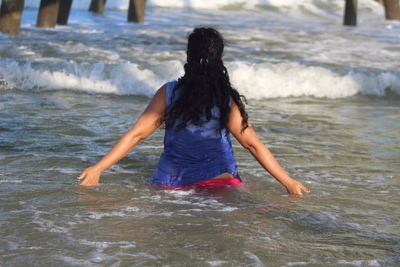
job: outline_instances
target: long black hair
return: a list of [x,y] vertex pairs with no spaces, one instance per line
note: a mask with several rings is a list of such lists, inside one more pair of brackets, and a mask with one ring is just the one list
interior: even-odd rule
[[180,94],[178,99],[168,107],[164,117],[165,126],[167,129],[175,126],[178,118],[180,119],[177,128],[179,129],[183,128],[189,124],[200,125],[204,120],[209,121],[212,116],[211,111],[214,106],[218,107],[220,112],[219,127],[218,132],[227,127],[229,118],[230,106],[230,99],[236,103],[240,111],[242,119],[242,132],[248,127],[248,117],[242,99],[245,101],[244,97],[238,93],[238,91],[231,86],[229,76],[227,70],[222,61],[222,57],[224,46],[224,41],[222,35],[216,30],[212,28],[195,28],[188,38],[187,51],[187,62],[184,66],[185,75],[179,79],[177,84],[173,90],[172,97],[175,96],[176,90],[180,89]]

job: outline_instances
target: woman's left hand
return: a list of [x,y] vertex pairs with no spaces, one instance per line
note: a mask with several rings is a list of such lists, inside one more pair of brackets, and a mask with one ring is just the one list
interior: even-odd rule
[[303,192],[305,192],[307,193],[311,191],[299,182],[293,179],[291,179],[291,181],[287,184],[285,186],[289,194],[298,195],[303,195]]

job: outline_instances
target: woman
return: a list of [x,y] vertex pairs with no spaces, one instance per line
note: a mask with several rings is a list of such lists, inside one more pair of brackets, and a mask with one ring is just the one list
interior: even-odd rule
[[242,183],[233,154],[229,133],[233,134],[243,147],[249,150],[262,167],[266,170],[282,184],[290,194],[302,195],[302,192],[309,192],[307,188],[286,174],[269,150],[261,142],[248,122],[248,116],[246,112],[240,95],[230,84],[228,73],[223,63],[222,58],[224,43],[222,36],[213,28],[197,28],[189,35],[187,47],[187,62],[184,67],[185,73],[183,77],[178,80],[166,84],[157,91],[150,103],[133,128],[126,133],[111,150],[95,165],[84,170],[77,179],[84,179],[80,184],[86,186],[97,185],[101,174],[131,151],[139,142],[150,135],[164,123],[165,127],[164,150],[153,176],[148,182],[169,188],[183,188],[189,186],[203,186],[234,185]]

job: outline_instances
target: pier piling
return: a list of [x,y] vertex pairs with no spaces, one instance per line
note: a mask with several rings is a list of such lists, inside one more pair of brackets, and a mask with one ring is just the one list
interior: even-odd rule
[[56,24],[57,20],[57,17],[59,12],[60,0],[41,0],[37,20],[36,26],[38,27],[45,28],[54,28]]
[[60,5],[58,14],[57,19],[57,24],[62,25],[66,25],[68,24],[68,20],[73,0],[60,0]]
[[387,20],[400,20],[400,7],[399,0],[383,0],[385,11],[385,16]]
[[106,0],[91,0],[91,5],[90,3],[89,11],[92,12],[96,13],[101,14],[104,12],[105,4],[106,4]]
[[128,22],[133,22],[140,23],[144,22],[146,0],[131,0],[129,1],[128,18]]
[[2,0],[0,12],[0,32],[7,34],[12,34],[14,35],[19,33],[20,29],[21,19],[24,6],[24,0]]
[[356,26],[357,24],[357,7],[358,1],[356,0],[346,0],[345,5],[344,21],[343,24],[347,26]]

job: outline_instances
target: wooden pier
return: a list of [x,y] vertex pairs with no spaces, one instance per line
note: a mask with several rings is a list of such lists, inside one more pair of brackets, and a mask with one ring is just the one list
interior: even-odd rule
[[357,24],[357,10],[358,0],[346,0],[345,2],[345,6],[344,19],[343,24],[347,26],[356,26]]
[[[42,28],[54,28],[57,24],[62,25],[67,25],[70,12],[72,6],[73,0],[41,0],[38,12],[36,26]],[[20,30],[21,19],[24,7],[24,0],[1,0],[0,21],[0,32],[7,34],[18,34]],[[129,0],[129,5],[127,17],[127,22],[140,23],[144,22],[145,14],[146,0]],[[105,11],[106,0],[91,0],[89,11],[96,13],[101,14]]]
[[18,34],[20,30],[21,19],[24,6],[24,0],[2,0],[1,4],[0,15],[0,32],[7,34]]
[[[48,28],[54,28],[57,24],[62,25],[67,25],[70,12],[73,0],[41,0],[36,23],[37,27]],[[0,21],[0,32],[7,34],[18,34],[20,30],[21,19],[24,7],[24,0],[1,0]],[[128,22],[140,23],[144,22],[146,5],[146,0],[129,0],[129,5],[127,19]],[[347,26],[357,26],[357,10],[358,0],[344,0],[344,7],[345,5],[343,24]],[[385,16],[387,20],[400,20],[400,0],[374,0],[382,3],[385,11]],[[104,12],[106,5],[106,0],[91,0],[88,10],[95,13],[101,14]]]
[[387,20],[400,20],[400,5],[399,0],[383,0],[385,11],[385,16]]
[[70,12],[72,5],[72,0],[61,0],[58,13],[57,20],[57,24],[62,25],[67,25]]
[[92,12],[96,13],[101,14],[103,13],[105,8],[106,0],[92,0],[90,5],[89,7],[89,11]]

